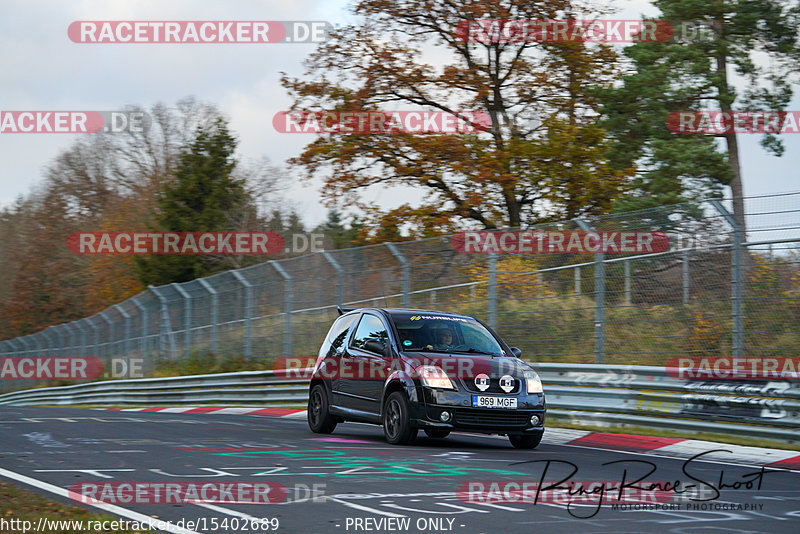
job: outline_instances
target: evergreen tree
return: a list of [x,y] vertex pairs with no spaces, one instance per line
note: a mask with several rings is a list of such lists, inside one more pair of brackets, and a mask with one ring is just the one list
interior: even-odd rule
[[326,247],[331,246],[335,249],[349,248],[365,244],[361,242],[360,236],[363,226],[357,216],[353,216],[346,226],[342,214],[337,210],[333,209],[328,211],[327,217],[326,221],[315,228],[313,233],[320,233],[324,234]]
[[[252,201],[243,182],[232,175],[236,162],[234,155],[236,141],[222,118],[217,118],[210,127],[198,127],[194,140],[180,154],[173,180],[165,185],[158,203],[159,210],[156,220],[158,230],[176,232],[235,231],[243,210],[252,209]],[[155,255],[136,258],[137,274],[143,283],[158,285],[176,282],[183,282],[207,275],[224,268],[223,264],[198,255]]]
[[[723,186],[730,185],[733,198],[743,196],[737,134],[732,131],[719,135],[725,140],[725,150],[720,150],[715,137],[695,134],[675,134],[666,127],[669,112],[689,110],[710,110],[728,112],[736,108],[740,110],[784,110],[792,95],[789,76],[797,70],[798,48],[797,32],[798,8],[781,0],[720,0],[709,3],[701,0],[657,0],[653,3],[663,14],[656,18],[674,21],[675,35],[669,42],[641,42],[626,48],[624,52],[632,61],[636,72],[623,78],[623,85],[603,92],[606,126],[618,142],[611,152],[611,160],[617,168],[626,168],[637,162],[641,168],[634,184],[639,194],[616,205],[621,210],[641,208],[684,200],[722,191]],[[783,151],[782,143],[773,135],[765,135],[761,142],[764,148],[779,157]],[[730,82],[733,71],[745,79],[744,91],[740,95]],[[744,209],[739,197],[734,204],[734,215],[744,227]]]

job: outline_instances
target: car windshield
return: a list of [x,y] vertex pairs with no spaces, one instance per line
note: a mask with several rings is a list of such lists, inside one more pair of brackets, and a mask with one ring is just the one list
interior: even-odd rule
[[491,333],[482,325],[473,319],[462,317],[408,312],[410,313],[396,313],[391,316],[400,337],[400,343],[405,351],[459,352],[494,355],[499,356],[504,354],[500,345]]

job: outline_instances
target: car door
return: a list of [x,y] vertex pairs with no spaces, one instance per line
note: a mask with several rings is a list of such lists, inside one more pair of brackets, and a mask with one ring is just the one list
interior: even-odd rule
[[323,361],[324,368],[320,370],[321,376],[330,380],[332,395],[332,404],[337,405],[342,405],[342,400],[339,394],[342,380],[339,371],[341,364],[341,359],[345,355],[345,351],[353,325],[360,314],[352,314],[339,317],[332,326],[319,352],[319,356],[324,358]]
[[386,349],[390,348],[390,340],[387,326],[379,316],[369,313],[364,313],[360,320],[347,350],[349,359],[346,363],[350,369],[348,373],[354,377],[348,381],[348,393],[354,409],[379,415],[381,395],[385,379],[391,366],[391,350],[385,350],[377,347],[376,342]]

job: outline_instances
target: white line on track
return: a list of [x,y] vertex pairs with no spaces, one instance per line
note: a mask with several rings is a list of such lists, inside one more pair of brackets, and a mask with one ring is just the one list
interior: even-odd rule
[[[37,479],[1,468],[0,469],[0,476],[8,478],[46,491],[65,498],[70,498],[69,491],[65,489]],[[153,518],[149,516],[111,504],[103,503],[92,504],[88,503],[88,505],[116,515],[122,517],[147,525]],[[197,532],[183,528],[168,522],[159,519],[157,521],[164,524],[165,531],[177,534],[202,534]]]
[[471,505],[478,505],[510,511],[521,512],[525,511],[525,509],[519,508],[504,506],[492,503],[480,502],[470,502]]
[[206,503],[194,502],[192,504],[212,510],[221,513],[232,516],[237,517],[251,521],[261,522],[264,519],[259,518],[234,510],[219,506]]
[[406,517],[406,515],[390,512],[368,507],[344,500],[335,498],[330,496],[325,497],[326,500],[335,502],[351,508],[375,514],[383,515],[391,517]]

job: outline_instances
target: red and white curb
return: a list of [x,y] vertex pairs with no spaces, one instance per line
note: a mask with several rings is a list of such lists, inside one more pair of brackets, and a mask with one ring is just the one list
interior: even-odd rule
[[796,451],[746,446],[707,441],[678,438],[658,437],[609,433],[598,433],[587,431],[567,429],[548,428],[541,443],[576,446],[599,449],[652,454],[658,456],[681,458],[690,458],[700,453],[715,451],[702,455],[704,460],[779,468],[794,470],[800,470],[800,453]]
[[[649,453],[659,456],[678,458],[689,458],[707,451],[717,451],[702,455],[704,460],[779,468],[800,471],[800,453],[795,451],[736,445],[723,443],[688,439],[609,433],[600,433],[582,430],[548,427],[542,439],[542,444],[576,446],[597,449],[641,453]],[[254,415],[298,419],[306,419],[306,410],[281,408],[203,407],[145,408],[113,408],[107,409],[126,412],[147,412],[238,415]]]
[[239,407],[211,407],[199,406],[197,407],[181,407],[159,408],[109,408],[105,410],[129,412],[153,412],[170,413],[211,414],[234,415],[255,415],[296,419],[305,419],[306,415],[306,410],[282,408],[261,408]]

